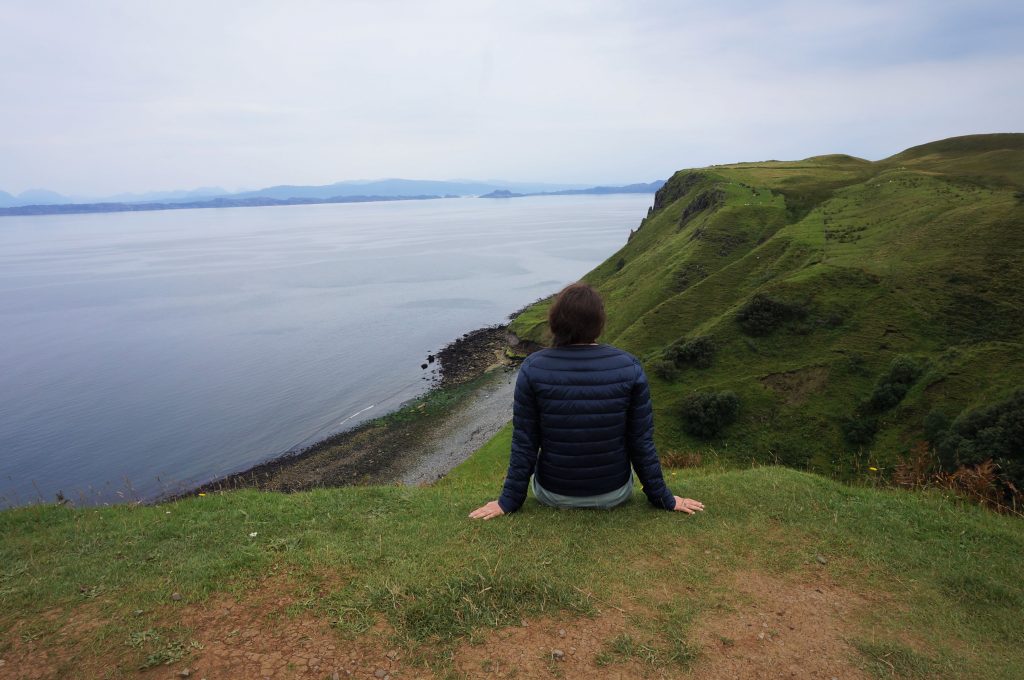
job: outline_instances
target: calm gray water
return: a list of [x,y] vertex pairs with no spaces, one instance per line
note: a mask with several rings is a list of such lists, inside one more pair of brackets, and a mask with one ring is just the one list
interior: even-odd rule
[[77,502],[103,502],[150,497],[242,469],[394,409],[430,386],[420,365],[428,354],[469,330],[503,321],[512,311],[577,279],[620,247],[652,203],[649,195],[524,197],[510,200],[469,199],[31,217],[0,218],[0,505],[52,500],[59,490]]

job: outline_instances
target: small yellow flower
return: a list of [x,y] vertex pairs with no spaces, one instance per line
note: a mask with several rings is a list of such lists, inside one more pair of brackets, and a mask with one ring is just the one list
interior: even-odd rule
[[869,467],[869,470],[874,471],[878,471],[878,468],[874,467]]
[[204,493],[199,493],[198,496],[203,497],[204,497],[208,494]]

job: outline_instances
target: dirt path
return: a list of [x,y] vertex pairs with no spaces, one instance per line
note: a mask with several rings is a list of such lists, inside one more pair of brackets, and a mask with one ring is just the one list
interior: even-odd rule
[[[821,574],[774,576],[756,570],[736,573],[726,600],[699,615],[686,635],[685,657],[673,656],[670,638],[641,625],[655,614],[629,598],[613,604],[599,604],[594,616],[548,616],[525,619],[518,625],[482,629],[474,640],[453,645],[448,676],[475,678],[635,679],[746,680],[793,678],[867,680],[871,677],[850,641],[866,634],[864,612],[892,604],[845,589]],[[0,679],[101,678],[150,678],[158,680],[240,678],[327,680],[350,678],[391,679],[440,677],[423,664],[424,649],[402,636],[381,617],[365,633],[340,636],[329,619],[308,609],[309,586],[281,573],[236,596],[220,594],[203,603],[161,608],[161,631],[169,631],[180,622],[187,622],[188,634],[171,661],[138,671],[139,652],[119,640],[107,640],[98,647],[87,647],[88,632],[107,621],[95,606],[85,605],[47,642],[34,639],[18,624],[0,663]],[[692,599],[692,593],[665,582],[663,589],[668,601]],[[165,645],[159,638],[142,643],[144,651]],[[317,597],[343,584],[324,584]]]
[[466,459],[486,442],[511,419],[513,391],[518,370],[506,371],[494,370],[495,376],[471,395],[419,442],[420,454],[400,476],[398,481],[411,485],[430,483],[437,480]]

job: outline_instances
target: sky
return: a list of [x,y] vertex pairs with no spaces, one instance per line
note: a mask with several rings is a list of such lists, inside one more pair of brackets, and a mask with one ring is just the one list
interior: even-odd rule
[[917,144],[963,134],[1024,131],[1024,4],[1018,0],[831,2],[826,0],[689,2],[682,0],[439,1],[185,0],[162,1],[0,0],[0,190],[16,193],[38,187],[78,196],[217,186],[230,190],[390,177],[425,179],[469,178],[617,185],[666,178],[677,169],[720,163],[843,153],[876,160]]

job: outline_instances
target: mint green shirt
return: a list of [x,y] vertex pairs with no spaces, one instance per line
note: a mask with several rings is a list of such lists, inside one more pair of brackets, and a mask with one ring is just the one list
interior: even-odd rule
[[606,493],[589,496],[570,496],[554,493],[546,490],[538,482],[535,475],[532,479],[532,487],[534,495],[541,504],[557,508],[591,508],[610,509],[625,503],[633,496],[633,479],[632,474],[626,484],[618,489]]

